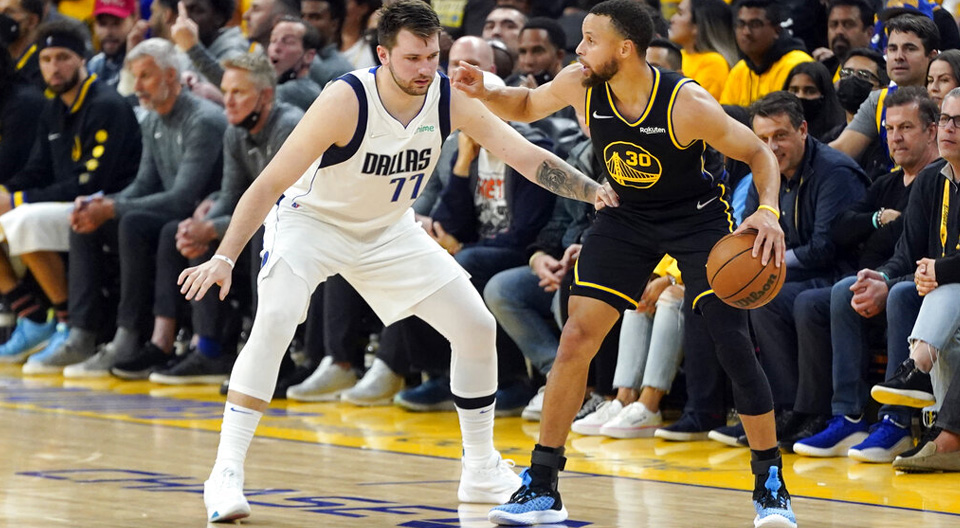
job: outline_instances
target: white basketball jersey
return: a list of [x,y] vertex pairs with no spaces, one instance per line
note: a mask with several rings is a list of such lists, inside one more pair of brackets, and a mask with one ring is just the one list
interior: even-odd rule
[[[354,90],[359,102],[358,124],[350,143],[343,147],[333,146],[317,159],[295,184],[288,189],[279,203],[281,207],[291,207],[316,216],[323,221],[354,232],[367,232],[384,228],[398,221],[425,188],[439,158],[442,143],[450,130],[450,116],[449,111],[450,85],[448,77],[438,73],[429,88],[419,114],[406,126],[390,115],[381,102],[375,80],[376,67],[344,74],[339,80],[347,82]],[[337,116],[329,116],[328,126],[337,126]]]

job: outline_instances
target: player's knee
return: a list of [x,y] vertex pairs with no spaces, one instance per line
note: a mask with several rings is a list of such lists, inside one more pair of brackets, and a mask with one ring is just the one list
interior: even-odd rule
[[604,337],[597,329],[575,318],[571,318],[565,323],[562,334],[560,344],[555,362],[589,362],[596,353]]

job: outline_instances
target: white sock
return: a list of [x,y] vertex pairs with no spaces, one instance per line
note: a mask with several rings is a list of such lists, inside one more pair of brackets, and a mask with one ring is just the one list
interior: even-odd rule
[[482,465],[487,465],[496,451],[493,442],[494,411],[495,403],[488,406],[475,409],[465,409],[457,407],[462,436],[463,452],[463,457],[466,463]]
[[215,466],[228,465],[242,469],[248,448],[252,440],[262,414],[263,413],[227,402],[225,407],[217,456]]

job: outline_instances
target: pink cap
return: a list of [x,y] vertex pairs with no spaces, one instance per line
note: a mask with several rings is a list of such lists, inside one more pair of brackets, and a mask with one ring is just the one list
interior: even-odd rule
[[136,0],[95,0],[93,15],[107,14],[115,16],[119,18],[127,18],[136,12]]

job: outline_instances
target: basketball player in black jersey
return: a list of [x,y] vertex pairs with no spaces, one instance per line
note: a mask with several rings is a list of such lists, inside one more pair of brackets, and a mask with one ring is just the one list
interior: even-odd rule
[[532,90],[524,88],[484,88],[480,71],[466,64],[454,78],[454,87],[481,100],[504,120],[535,121],[569,105],[586,118],[597,155],[602,157],[610,184],[620,196],[620,207],[603,209],[583,242],[556,361],[548,377],[540,433],[524,483],[507,504],[492,509],[488,518],[498,524],[560,523],[567,515],[557,490],[558,471],[564,468],[564,445],[572,421],[582,401],[582,392],[591,360],[622,310],[635,308],[649,275],[665,252],[677,258],[686,286],[686,301],[705,318],[721,363],[733,383],[735,400],[752,450],[752,469],[755,475],[755,526],[796,527],[796,522],[781,472],[782,464],[777,444],[771,392],[748,337],[746,312],[730,307],[713,296],[704,273],[706,258],[713,245],[735,227],[719,176],[706,170],[703,161],[705,143],[750,165],[760,197],[760,209],[742,222],[738,232],[751,227],[759,232],[752,254],[765,264],[772,257],[779,266],[784,253],[784,235],[778,223],[779,168],[772,152],[747,128],[728,117],[713,97],[696,83],[677,74],[655,69],[644,58],[652,33],[652,22],[639,3],[631,0],[609,0],[596,5],[583,22],[583,39],[578,48],[579,64],[568,66],[552,81]]

